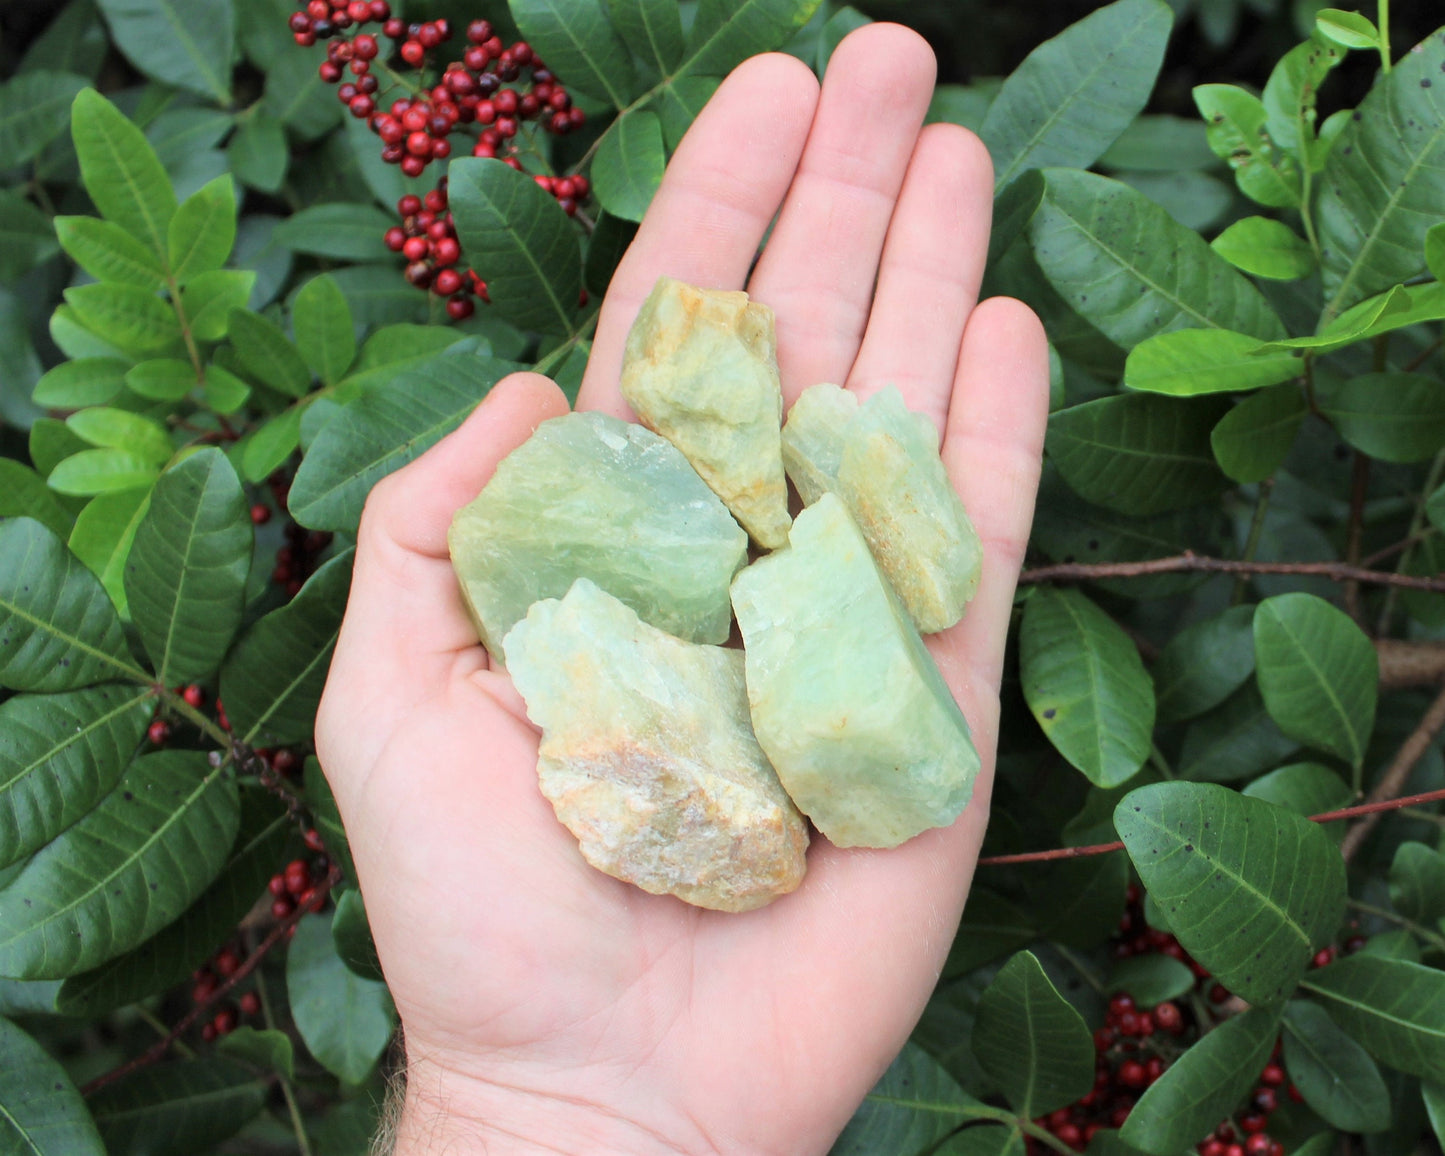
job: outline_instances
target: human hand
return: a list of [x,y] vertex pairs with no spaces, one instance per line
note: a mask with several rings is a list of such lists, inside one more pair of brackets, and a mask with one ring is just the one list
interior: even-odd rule
[[[753,913],[721,914],[645,893],[589,868],[536,785],[538,735],[505,673],[491,668],[464,610],[445,544],[450,519],[541,421],[567,412],[560,390],[534,373],[506,378],[458,431],[374,489],[362,522],[351,598],[317,724],[317,746],[351,839],[377,949],[404,1025],[409,1081],[396,1152],[823,1153],[910,1032],[936,981],[962,909],[985,826],[996,745],[999,679],[1010,605],[1032,515],[1048,392],[1044,335],[1030,310],[1008,299],[975,304],[987,246],[993,173],[980,142],[955,125],[920,127],[932,90],[935,63],[924,41],[902,27],[876,23],[850,35],[835,51],[822,89],[797,59],[773,54],[748,60],[725,81],[683,142],[604,303],[578,406],[629,416],[617,386],[626,329],[660,273],[708,287],[742,288],[774,309],[785,403],[816,381],[836,381],[865,395],[891,382],[940,428],[944,461],[985,545],[982,584],[963,621],[928,644],[970,724],[983,763],[972,802],[958,821],[892,850],[841,850],[815,838],[800,889]],[[750,277],[754,255],[775,212],[773,235]]]

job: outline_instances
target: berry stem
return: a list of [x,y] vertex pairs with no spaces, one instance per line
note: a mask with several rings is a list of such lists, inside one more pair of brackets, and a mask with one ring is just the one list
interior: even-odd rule
[[182,694],[163,686],[156,686],[156,693],[167,708],[190,722],[225,750],[229,750],[233,742],[232,736],[228,734],[213,720],[186,702]]
[[[292,1084],[282,1072],[276,1072],[277,1080],[287,1107],[300,1156],[314,1156]],[[259,970],[255,973],[256,982],[255,989],[261,1002],[263,1021],[267,1030],[278,1030],[263,971]]]
[[1074,952],[1056,941],[1053,945],[1058,954],[1076,970],[1079,974],[1100,996],[1108,996],[1106,987],[1089,966]]
[[1445,936],[1431,930],[1396,912],[1381,908],[1349,897],[1346,904],[1352,909],[1386,920],[1406,929],[1441,951],[1445,951]]
[[[139,1002],[134,1007],[139,1018],[148,1025],[152,1027],[160,1037],[165,1038],[170,1033],[166,1024]],[[172,1043],[177,1053],[187,1059],[194,1059],[196,1054],[192,1048],[177,1040]]]

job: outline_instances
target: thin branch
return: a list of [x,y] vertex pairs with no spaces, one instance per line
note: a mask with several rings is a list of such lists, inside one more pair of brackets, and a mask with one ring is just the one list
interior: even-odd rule
[[[1125,849],[1124,842],[1115,842],[1055,849],[1044,851],[986,857],[978,859],[978,866],[991,866],[1050,861],[1106,854]],[[1445,788],[1405,797],[1364,804],[1340,810],[1309,816],[1310,820],[1320,823],[1389,811],[1431,802],[1445,801]]]
[[[1405,739],[1392,762],[1370,793],[1365,803],[1376,806],[1386,801],[1400,805],[1397,797],[1415,766],[1423,756],[1445,725],[1445,686],[1442,687],[1414,731]],[[1349,831],[1341,844],[1341,855],[1348,863],[1379,820],[1378,812],[1370,812],[1368,817]]]
[[1419,369],[1441,346],[1444,339],[1438,338],[1426,346],[1423,351],[1404,366],[1404,372],[1413,372]]
[[333,865],[324,881],[315,888],[315,894],[308,904],[299,907],[289,916],[279,921],[248,957],[203,1001],[197,1004],[160,1040],[140,1055],[89,1082],[81,1088],[82,1095],[87,1097],[104,1087],[133,1072],[159,1061],[180,1037],[209,1013],[211,1009],[253,971],[268,954],[304,916],[318,910],[340,878],[339,870]]
[[1438,531],[1432,526],[1419,532],[1413,533],[1399,541],[1374,552],[1358,561],[1362,567],[1370,568],[1401,552],[1408,550],[1435,535]]
[[1445,593],[1445,578],[1431,578],[1372,570],[1344,563],[1322,562],[1275,563],[1232,560],[1199,555],[1187,551],[1180,555],[1137,562],[1105,563],[1066,563],[1037,567],[1022,571],[1019,584],[1034,584],[1045,582],[1089,581],[1104,578],[1123,578],[1172,573],[1196,572],[1234,574],[1278,574],[1321,577],[1340,582],[1351,581]]

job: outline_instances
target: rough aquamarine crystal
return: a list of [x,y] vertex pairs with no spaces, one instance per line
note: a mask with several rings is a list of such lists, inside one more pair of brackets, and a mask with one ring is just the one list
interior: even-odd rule
[[856,520],[879,565],[922,633],[937,632],[957,623],[977,588],[981,561],[980,541],[940,461],[937,430],[926,416],[908,411],[900,392],[890,385],[860,405],[855,395],[833,384],[818,384],[804,391],[792,408],[782,434],[784,464],[806,506],[815,503],[823,492],[836,492]]
[[789,547],[757,561],[734,578],[731,595],[745,645],[747,687],[756,737],[795,804],[838,846],[894,847],[927,829],[952,824],[968,802],[979,763],[966,722],[909,617],[876,566],[864,538],[839,497],[827,492],[794,520]]
[[532,719],[543,731],[538,769],[541,788],[593,867],[656,894],[671,894],[697,906],[726,911],[750,911],[797,887],[804,874],[808,831],[752,734],[741,652],[681,641],[640,621],[636,613],[585,579],[579,579],[563,599],[539,601],[505,638],[507,667]]
[[790,522],[780,440],[782,405],[772,311],[765,305],[749,302],[745,292],[700,289],[662,276],[643,305],[627,337],[620,391],[643,423],[677,445],[754,539],[769,550],[785,543]]
[[502,638],[537,599],[562,597],[578,577],[588,577],[658,627],[693,642],[724,642],[731,631],[727,584],[746,559],[747,536],[674,446],[642,427],[599,413],[575,413],[543,422],[530,439],[505,458],[478,497],[456,514],[449,532],[450,553],[470,612],[486,647],[500,659]]

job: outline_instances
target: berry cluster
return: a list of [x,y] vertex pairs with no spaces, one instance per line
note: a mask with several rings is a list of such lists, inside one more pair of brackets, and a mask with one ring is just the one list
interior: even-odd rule
[[[162,747],[167,745],[173,732],[172,723],[159,715],[161,704],[157,704],[157,715],[147,728],[147,739],[153,746]],[[176,691],[188,705],[194,708],[200,708],[205,703],[205,692],[198,684],[189,684],[182,687],[177,687]]]
[[[287,521],[284,532],[287,543],[278,549],[271,578],[274,583],[284,588],[288,599],[295,597],[317,565],[318,558],[331,542],[333,535],[327,532],[309,531],[293,521]],[[290,478],[285,471],[277,470],[267,481],[277,507],[284,510],[289,492]],[[252,521],[256,522],[256,509],[267,509],[263,503],[252,510]],[[269,520],[269,511],[265,520]]]
[[[195,1004],[202,1005],[211,1000],[222,983],[234,975],[244,961],[244,953],[239,947],[228,945],[217,951],[207,963],[193,973],[191,998]],[[234,1031],[243,1016],[254,1017],[262,1011],[261,1000],[255,991],[246,991],[235,1004],[227,1002],[220,1005],[201,1029],[202,1038],[208,1042]]]
[[1289,1084],[1286,1072],[1279,1060],[1280,1046],[1277,1040],[1270,1060],[1263,1069],[1257,1086],[1252,1093],[1248,1109],[1234,1121],[1226,1120],[1211,1135],[1195,1147],[1200,1156],[1284,1156],[1285,1147],[1266,1132],[1269,1117],[1278,1107],[1281,1087],[1285,1089],[1285,1094],[1297,1104],[1303,1098],[1293,1084]]
[[[309,46],[327,37],[327,58],[318,68],[322,80],[338,85],[337,95],[354,117],[365,120],[382,142],[381,159],[399,166],[407,177],[419,177],[428,166],[453,155],[453,134],[466,132],[473,157],[499,158],[517,171],[525,171],[518,153],[517,137],[524,122],[535,122],[543,131],[562,136],[582,126],[586,117],[565,88],[524,41],[505,46],[488,20],[473,20],[466,28],[467,45],[460,60],[449,63],[429,88],[422,80],[383,110],[377,72],[385,73],[397,87],[407,83],[390,70],[377,35],[362,31],[349,38],[335,34],[379,21],[382,35],[391,40],[401,61],[424,74],[429,55],[453,37],[453,28],[445,18],[410,25],[392,16],[387,0],[309,0],[305,9],[291,15],[289,26],[298,45]],[[447,299],[447,315],[459,321],[474,313],[474,296],[488,301],[485,284],[473,270],[459,271],[461,250],[446,202],[445,176],[423,203],[415,196],[403,197],[397,208],[404,223],[387,231],[387,245],[407,257],[406,278],[413,285]],[[538,174],[536,180],[570,216],[589,198],[591,186],[585,177],[556,177]],[[526,69],[527,83],[517,84]]]
[[[311,909],[318,904],[319,887],[326,877],[329,867],[329,861],[324,854],[319,854],[313,862],[298,858],[289,862],[283,870],[269,878],[268,889],[272,897],[271,913],[276,920],[288,919],[297,909]],[[313,851],[323,851],[323,845],[317,832],[309,828],[305,834],[306,843]]]

